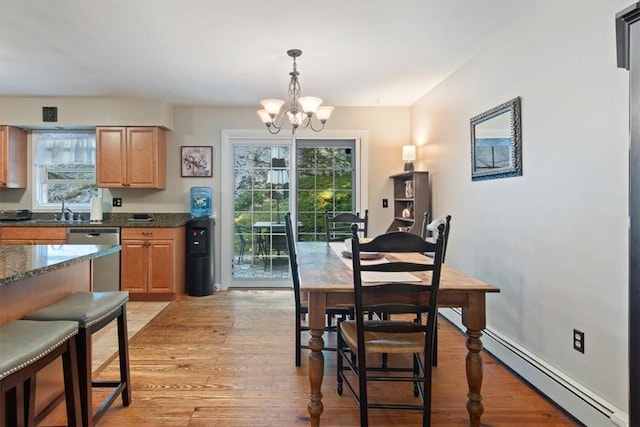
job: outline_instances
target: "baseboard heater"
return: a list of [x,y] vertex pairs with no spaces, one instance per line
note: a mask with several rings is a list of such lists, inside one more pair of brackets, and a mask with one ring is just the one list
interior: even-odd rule
[[[490,354],[515,372],[568,413],[587,426],[601,426],[610,424],[622,427],[628,427],[628,414],[621,410],[536,356],[521,347],[499,333],[490,329],[484,329],[482,340],[484,349]],[[461,308],[446,308],[438,310],[440,314],[462,331],[467,331],[461,320]]]

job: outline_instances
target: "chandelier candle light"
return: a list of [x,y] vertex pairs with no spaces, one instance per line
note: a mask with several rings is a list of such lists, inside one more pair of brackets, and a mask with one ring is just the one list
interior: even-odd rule
[[[260,101],[264,109],[256,111],[271,134],[277,134],[282,129],[285,114],[292,125],[292,134],[295,134],[298,127],[309,128],[316,132],[322,131],[334,108],[331,106],[321,106],[323,101],[319,98],[310,96],[300,97],[301,92],[298,77],[300,73],[297,71],[296,58],[302,55],[302,51],[298,49],[291,49],[286,52],[293,60],[293,71],[289,73],[291,77],[288,90],[289,104],[285,111],[280,111],[285,101],[278,99],[265,99]],[[314,115],[320,122],[321,126],[316,129],[313,124],[312,119]]]

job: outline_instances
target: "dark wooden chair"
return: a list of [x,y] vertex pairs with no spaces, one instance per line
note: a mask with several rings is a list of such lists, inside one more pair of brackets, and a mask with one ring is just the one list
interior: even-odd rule
[[246,247],[251,245],[251,229],[247,227],[239,225],[235,225],[236,235],[237,236],[240,244],[238,256],[238,263],[242,263],[246,248]]
[[358,230],[360,234],[360,237],[368,237],[368,208],[365,212],[363,217],[360,217],[359,213],[341,213],[331,217],[329,212],[325,210],[325,225],[326,239],[327,243],[341,241],[351,237],[351,224],[358,224]]
[[[424,239],[435,243],[436,237],[428,236],[427,233],[429,228],[437,228],[440,224],[444,224],[444,231],[443,235],[444,239],[444,246],[443,250],[442,263],[445,263],[446,253],[447,252],[448,240],[451,224],[451,215],[447,215],[445,221],[440,218],[435,220],[433,225],[429,224],[428,216],[425,212],[425,220],[422,225],[422,235]],[[436,335],[434,340],[433,357],[432,362],[433,366],[437,366],[437,353],[438,355],[437,346],[437,325],[436,328]],[[434,253],[427,253],[426,255],[432,258],[434,257]]]
[[[438,238],[433,244],[414,234],[402,232],[392,232],[378,236],[368,243],[359,243],[357,236],[357,226],[353,225],[352,255],[355,310],[355,319],[340,322],[338,338],[337,370],[338,394],[342,394],[345,382],[360,407],[360,426],[368,426],[368,408],[422,410],[423,426],[430,426],[431,396],[432,351],[436,325],[437,307],[444,242],[444,225],[440,225]],[[417,403],[393,402],[380,402],[369,397],[367,383],[376,381],[383,382],[390,388],[389,382],[400,382],[412,384],[414,397],[419,398]],[[379,283],[363,286],[362,274],[366,272],[420,272],[431,271],[430,286],[409,282],[401,283],[395,282]],[[386,354],[407,353],[412,355],[411,366],[376,367],[367,365],[367,356],[373,353]],[[409,261],[399,261],[390,257],[382,262],[364,265],[360,263],[360,251],[387,253],[413,253]],[[368,320],[368,315],[370,311],[388,313],[383,320]],[[427,316],[426,325],[415,321],[416,316]],[[436,255],[432,261],[423,256],[427,252],[432,252]]]
[[[308,304],[305,298],[301,295],[300,288],[300,279],[297,260],[297,254],[293,230],[290,213],[285,214],[285,231],[292,277],[293,281],[296,318],[295,320],[296,328],[296,366],[300,366],[301,362],[301,348],[309,349],[308,345],[303,345],[301,335],[303,331],[309,331],[308,327],[302,325],[302,317],[308,314]],[[327,308],[326,313],[328,326],[325,327],[325,331],[336,331],[338,327],[332,327],[329,319],[335,316],[339,316],[338,324],[353,312],[348,308]],[[336,347],[325,346],[325,350],[335,351]]]
[[[440,224],[444,224],[444,236],[443,261],[441,262],[445,263],[447,249],[451,224],[451,219],[452,219],[451,215],[447,215],[445,221],[440,218],[434,220],[434,222],[439,221],[437,223],[426,227],[436,229]],[[435,236],[428,237],[425,232],[425,240],[435,242],[436,238]],[[433,253],[428,253],[427,256],[433,257]]]
[[423,220],[421,226],[421,237],[426,240],[428,236],[428,228],[430,216],[429,212],[424,212],[423,216]]

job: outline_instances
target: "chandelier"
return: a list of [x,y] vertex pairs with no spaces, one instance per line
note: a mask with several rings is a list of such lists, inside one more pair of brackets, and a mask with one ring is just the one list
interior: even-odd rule
[[[292,49],[287,51],[288,56],[293,57],[293,71],[289,73],[291,77],[288,90],[289,104],[285,110],[280,111],[285,101],[278,99],[264,99],[260,101],[264,109],[256,111],[271,134],[277,134],[281,130],[284,123],[285,114],[292,126],[292,134],[295,134],[298,127],[309,128],[316,132],[320,132],[329,118],[334,108],[331,106],[321,106],[323,101],[319,98],[310,96],[300,97],[301,90],[298,79],[299,73],[297,70],[296,58],[302,55],[302,51],[298,49]],[[319,128],[314,127],[313,120],[314,115],[320,123]]]

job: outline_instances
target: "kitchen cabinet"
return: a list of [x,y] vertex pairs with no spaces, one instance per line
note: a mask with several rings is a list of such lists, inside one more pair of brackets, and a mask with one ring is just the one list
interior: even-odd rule
[[428,180],[428,172],[409,171],[390,176],[393,182],[393,196],[392,205],[394,218],[386,232],[398,231],[400,227],[409,227],[409,232],[420,235],[421,225],[425,212],[430,212],[430,192]]
[[164,189],[166,185],[166,131],[158,127],[96,127],[96,183],[98,187],[111,188],[145,188]]
[[27,133],[22,129],[9,126],[0,126],[0,188],[27,188]]
[[46,245],[55,244],[62,244],[66,243],[66,227],[0,227],[0,243],[5,244],[16,244],[20,245],[35,244],[42,244]]
[[129,291],[131,298],[139,300],[149,300],[172,299],[178,294],[184,294],[184,270],[185,232],[184,227],[170,228],[161,228],[135,227],[135,228],[121,228],[121,289]]

